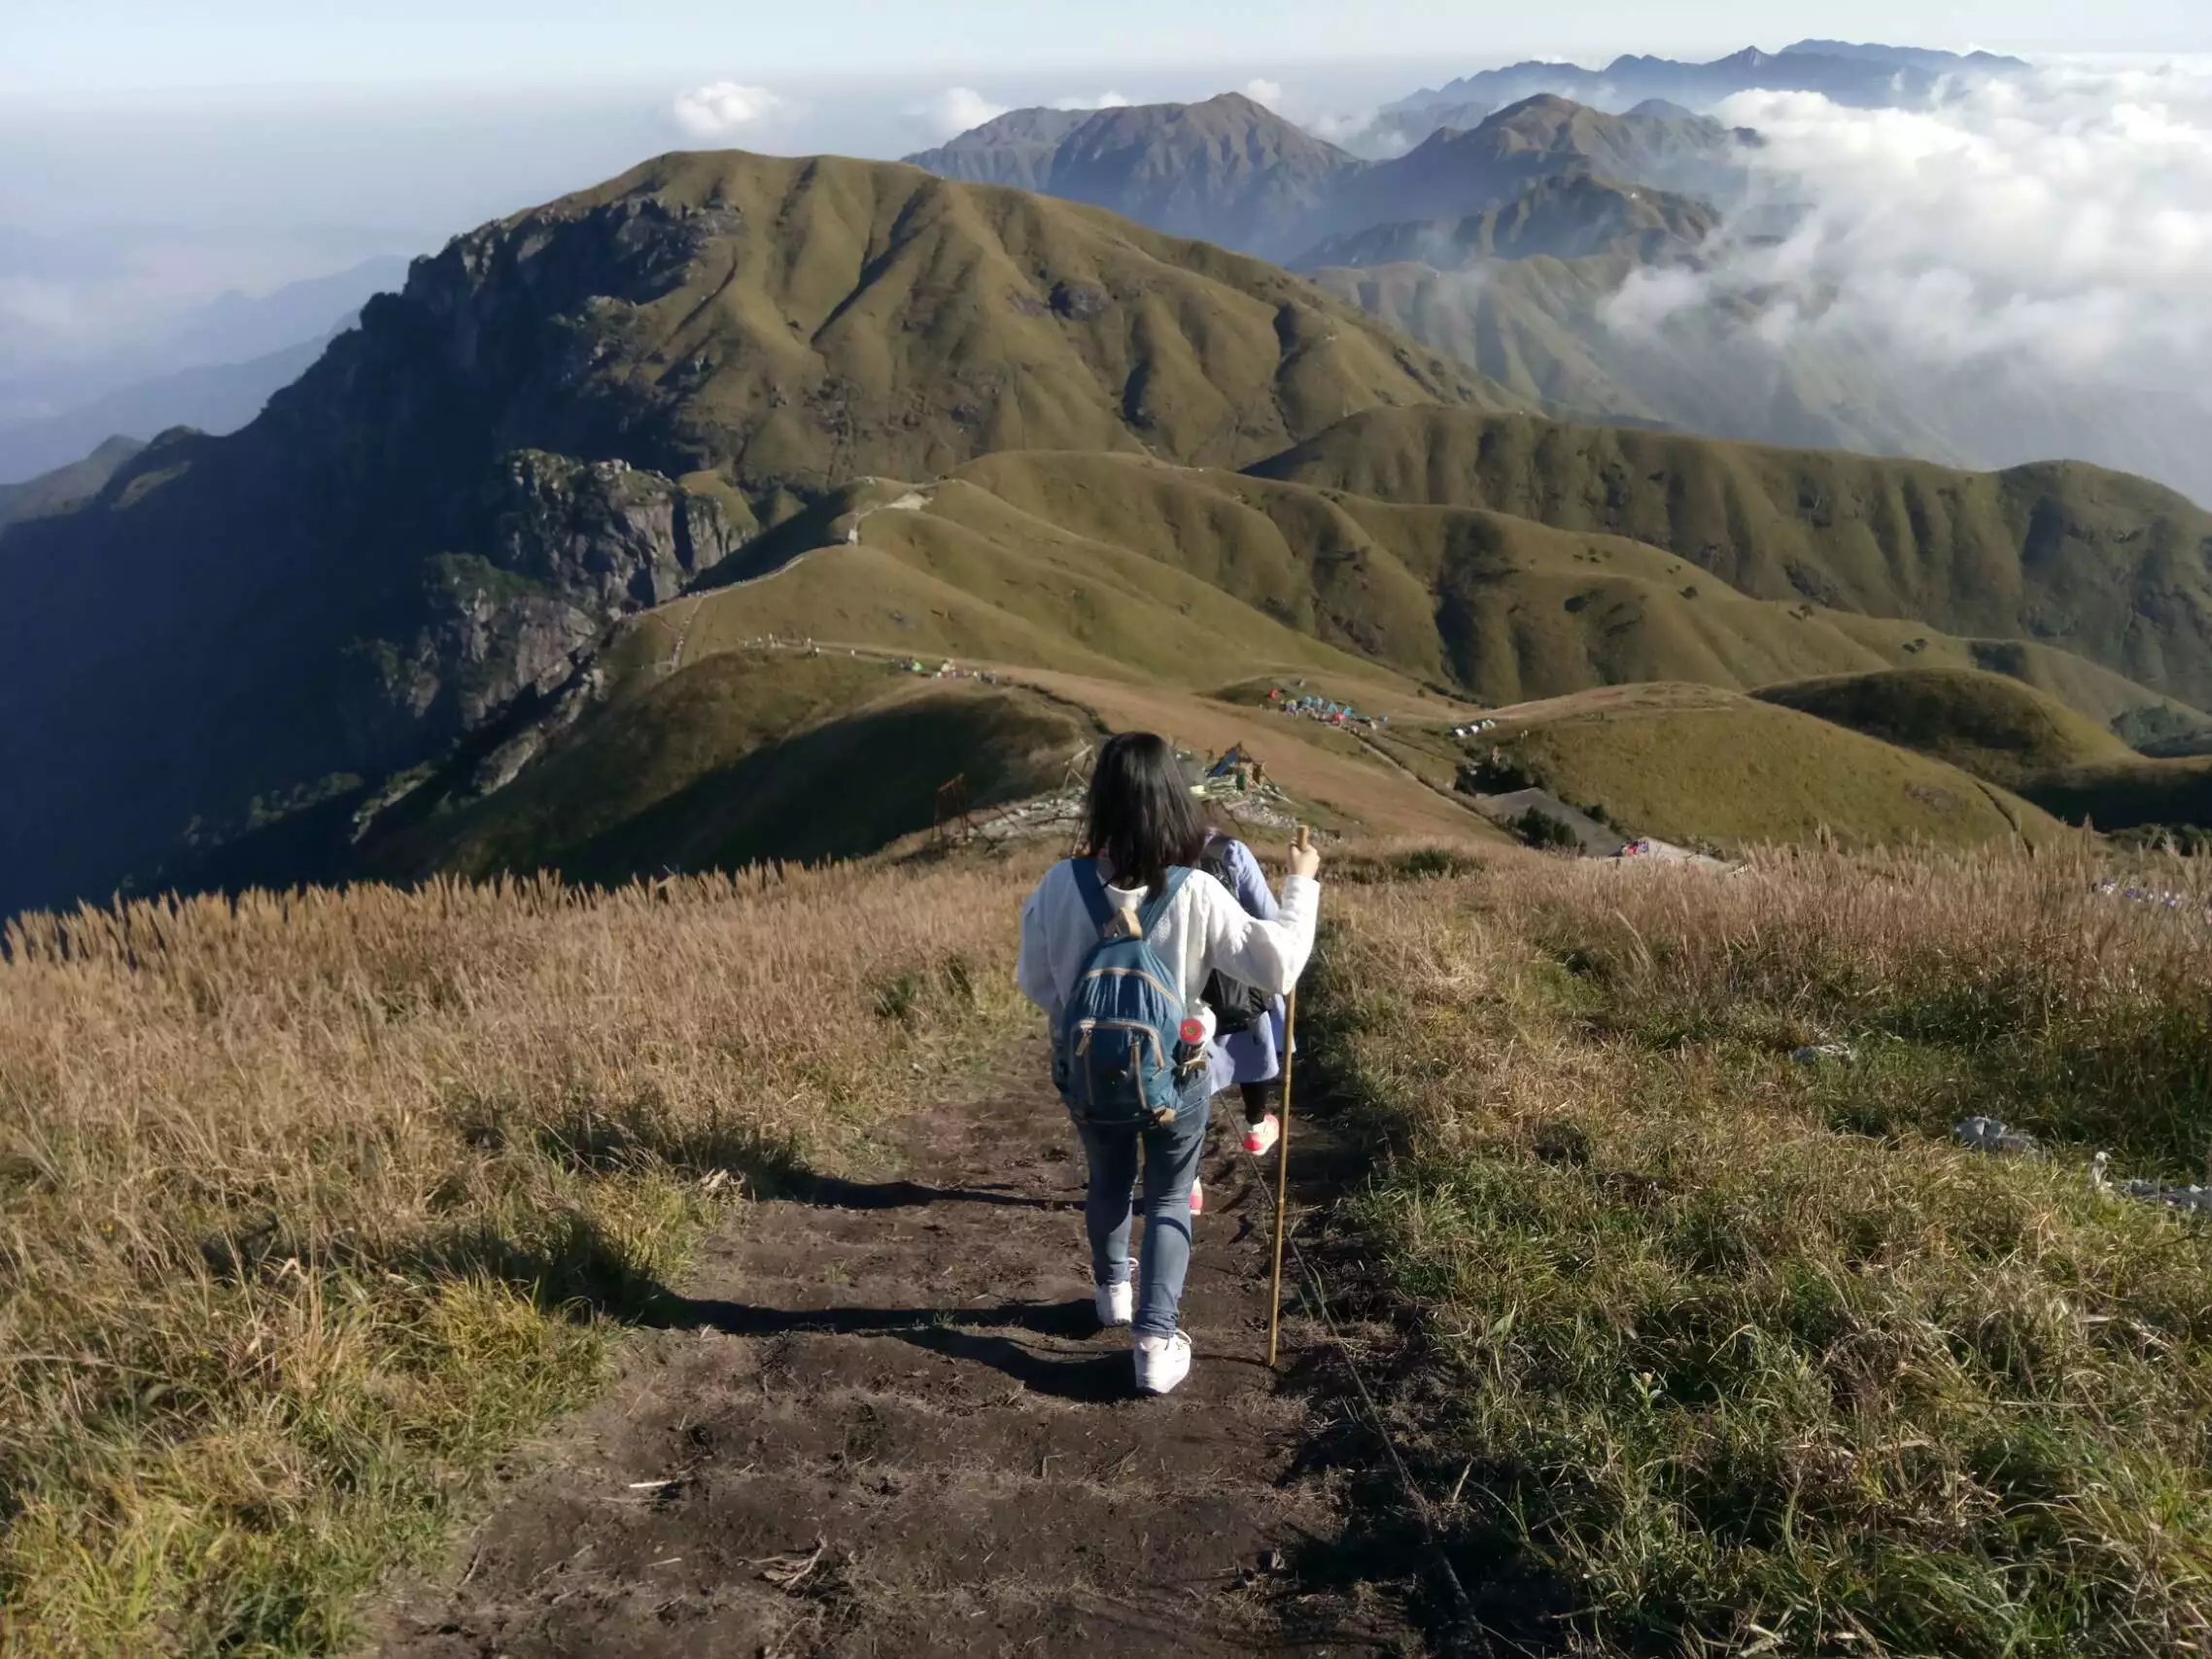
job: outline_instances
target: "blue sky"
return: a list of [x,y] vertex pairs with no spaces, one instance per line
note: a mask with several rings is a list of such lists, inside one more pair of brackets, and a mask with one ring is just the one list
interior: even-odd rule
[[[1600,63],[1625,51],[1703,57],[1812,36],[2034,52],[2212,53],[2212,0],[1573,0],[1570,5],[1402,0],[0,0],[0,378],[33,358],[71,363],[230,287],[257,294],[375,255],[424,253],[467,226],[600,181],[670,148],[728,143],[770,152],[893,156],[929,146],[995,109],[1025,104],[1175,101],[1244,88],[1326,137],[1353,129],[1384,102],[1457,75],[1533,55]],[[704,92],[760,114],[734,124],[698,123],[685,106]]]
[[1436,56],[1442,69],[1535,53],[1599,57],[1619,51],[1717,52],[1753,42],[1772,48],[1808,34],[2036,51],[2212,49],[2212,6],[2200,0],[1580,0],[1569,7],[1389,0],[944,0],[939,5],[874,0],[812,0],[806,4],[684,0],[386,0],[377,5],[259,0],[15,0],[1,35],[0,91],[43,101],[122,98],[157,89],[454,83],[495,87],[659,79],[736,80],[949,72],[968,77],[1026,70],[1254,65]]

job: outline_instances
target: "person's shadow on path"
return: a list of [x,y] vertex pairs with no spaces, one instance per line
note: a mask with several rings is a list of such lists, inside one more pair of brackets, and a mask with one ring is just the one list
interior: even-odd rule
[[954,1308],[841,1308],[787,1310],[670,1294],[655,1298],[634,1323],[656,1329],[714,1331],[741,1337],[796,1334],[883,1335],[953,1360],[989,1366],[1042,1395],[1083,1402],[1101,1402],[1130,1396],[1130,1361],[1126,1347],[1070,1355],[1038,1349],[1006,1332],[1019,1331],[1062,1341],[1080,1340],[1101,1334],[1094,1310],[1088,1297],[1056,1302],[1013,1302]]
[[867,1183],[810,1172],[786,1176],[766,1185],[760,1195],[764,1199],[790,1201],[817,1207],[864,1211],[965,1203],[1054,1210],[1081,1210],[1081,1196],[1060,1198],[1036,1196],[1004,1187],[937,1187],[907,1180]]

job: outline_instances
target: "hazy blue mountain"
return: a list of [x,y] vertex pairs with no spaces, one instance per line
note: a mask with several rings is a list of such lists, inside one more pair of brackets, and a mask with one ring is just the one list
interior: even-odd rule
[[185,368],[210,364],[238,364],[328,336],[341,318],[347,326],[372,294],[397,291],[405,281],[409,259],[397,255],[375,257],[329,275],[295,281],[258,297],[231,290],[187,315],[156,346],[164,368]]
[[230,292],[186,314],[158,336],[102,361],[0,380],[0,408],[37,409],[0,420],[0,481],[19,481],[64,467],[115,433],[145,440],[172,427],[190,427],[213,434],[235,431],[257,416],[270,395],[301,374],[334,334],[350,327],[370,295],[397,289],[405,279],[407,260],[395,256],[374,258],[330,275],[295,282],[257,297]]
[[1005,185],[1047,191],[1059,144],[1096,112],[1037,107],[1010,111],[959,135],[942,146],[907,156],[907,160],[945,177],[965,182]]
[[1833,40],[1808,39],[1783,47],[1780,55],[1820,56],[1868,62],[1894,68],[1909,68],[1940,73],[1963,71],[2017,72],[2029,67],[2024,59],[1978,51],[1963,55],[1946,51],[1872,43],[1856,44]]
[[1737,92],[1755,89],[1817,91],[1845,104],[1881,108],[1926,97],[1940,76],[1951,74],[2009,74],[2027,67],[2022,60],[1982,53],[1967,55],[1910,49],[1806,41],[1774,54],[1752,47],[1711,62],[1698,63],[1645,55],[1622,55],[1599,70],[1566,62],[1531,60],[1456,79],[1439,87],[1420,89],[1387,107],[1390,111],[1416,110],[1438,103],[1474,101],[1502,105],[1549,92],[1607,109],[1624,109],[1654,98],[1702,109]]
[[111,390],[63,414],[0,424],[0,482],[31,479],[81,458],[110,435],[122,434],[142,442],[168,429],[184,427],[218,435],[236,431],[255,419],[274,392],[297,379],[323,352],[331,330],[321,335],[244,362],[194,366]]

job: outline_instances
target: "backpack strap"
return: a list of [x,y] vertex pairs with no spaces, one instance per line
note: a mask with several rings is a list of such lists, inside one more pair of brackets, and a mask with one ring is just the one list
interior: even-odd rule
[[1167,871],[1160,890],[1146,903],[1139,915],[1139,926],[1143,936],[1149,936],[1192,872],[1186,867],[1173,867]]
[[1117,913],[1107,896],[1104,883],[1095,859],[1079,859],[1071,861],[1071,872],[1079,893],[1091,919],[1101,936],[1115,923]]

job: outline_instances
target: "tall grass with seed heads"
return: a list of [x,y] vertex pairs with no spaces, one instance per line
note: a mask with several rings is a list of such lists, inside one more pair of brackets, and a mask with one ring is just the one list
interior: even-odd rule
[[[2097,895],[2085,855],[2037,858],[1768,854],[1735,877],[1498,854],[1473,872],[1447,862],[1429,880],[1339,884],[1312,994],[1314,1064],[1374,1131],[1386,1161],[1351,1217],[1409,1338],[1399,1407],[1434,1493],[1459,1492],[1443,1516],[1458,1564],[1494,1634],[1525,1650],[1607,1654],[1926,1654],[2004,1656],[2212,1652],[2212,1231],[2185,1215],[2098,1190],[2090,1158],[2109,1151],[2114,1173],[2201,1182],[2212,1142],[2212,944],[2200,876],[2174,912]],[[2038,1152],[2001,1158],[1958,1145],[1950,1125],[1970,1114],[1998,1118],[2037,1138]]]
[[692,880],[592,895],[533,881],[157,902],[18,920],[7,930],[0,981],[0,1648],[27,1653],[312,1653],[343,1643],[357,1596],[388,1563],[430,1540],[451,1503],[545,1415],[589,1394],[621,1320],[651,1304],[704,1227],[754,1186],[806,1162],[862,1158],[889,1113],[916,1105],[1019,1026],[1009,980],[1016,922],[1004,873],[827,871]]

